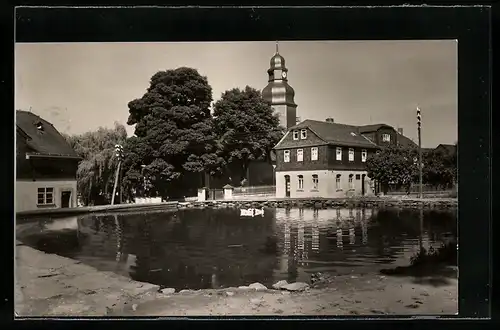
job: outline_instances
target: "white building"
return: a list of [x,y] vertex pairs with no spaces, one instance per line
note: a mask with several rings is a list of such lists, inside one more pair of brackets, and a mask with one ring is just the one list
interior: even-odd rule
[[15,204],[16,212],[28,211],[42,209],[69,208],[77,206],[77,184],[76,173],[80,159],[65,139],[55,128],[51,123],[30,112],[17,110],[16,115],[16,177]]

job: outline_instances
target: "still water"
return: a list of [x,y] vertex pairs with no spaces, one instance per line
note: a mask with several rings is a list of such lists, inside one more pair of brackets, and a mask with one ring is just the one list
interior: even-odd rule
[[375,273],[384,268],[409,265],[411,257],[418,252],[421,244],[425,248],[438,247],[456,235],[456,211],[425,211],[421,222],[418,210],[339,209],[316,210],[310,209],[265,209],[264,216],[241,217],[239,209],[188,209],[186,210],[136,213],[93,215],[48,221],[43,220],[24,226],[22,232],[18,227],[18,239],[40,250],[76,259],[103,271],[112,271],[142,281],[179,289],[215,288],[245,285],[256,282],[269,286],[279,280],[310,282],[311,273],[320,272],[339,274],[362,274]]

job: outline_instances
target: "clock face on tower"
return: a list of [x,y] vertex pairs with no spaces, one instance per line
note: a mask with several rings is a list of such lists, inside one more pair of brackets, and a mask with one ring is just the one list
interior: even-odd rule
[[286,72],[282,72],[282,77],[285,79],[287,77],[287,73]]

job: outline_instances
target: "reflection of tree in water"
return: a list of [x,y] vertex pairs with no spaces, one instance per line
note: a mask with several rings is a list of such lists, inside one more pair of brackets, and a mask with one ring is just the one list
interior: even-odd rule
[[271,214],[267,216],[248,219],[239,217],[238,210],[225,209],[213,210],[205,209],[178,213],[179,221],[170,227],[166,226],[166,221],[160,222],[149,228],[149,234],[145,225],[141,230],[141,248],[136,247],[137,260],[138,266],[135,276],[146,276],[145,269],[161,269],[156,272],[158,276],[148,276],[148,282],[180,288],[205,288],[215,286],[241,285],[247,282],[258,282],[272,281],[272,272],[276,264],[276,241],[274,237]]

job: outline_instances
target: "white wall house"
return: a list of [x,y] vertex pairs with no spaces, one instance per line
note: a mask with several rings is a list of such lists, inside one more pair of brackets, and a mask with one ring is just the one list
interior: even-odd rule
[[69,208],[77,207],[77,187],[76,172],[80,158],[53,125],[33,113],[19,110],[16,113],[16,171],[15,204],[16,212],[29,211],[43,209]]

